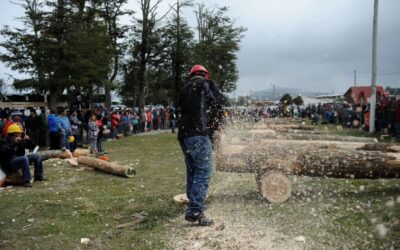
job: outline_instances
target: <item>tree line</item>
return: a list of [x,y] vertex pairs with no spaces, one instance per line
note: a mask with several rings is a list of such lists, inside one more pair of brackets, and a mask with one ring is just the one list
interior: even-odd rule
[[[131,8],[127,0],[20,0],[15,2],[24,9],[24,14],[19,19],[23,25],[19,28],[6,26],[0,31],[4,41],[0,45],[4,50],[0,54],[0,60],[13,70],[19,72],[22,77],[14,79],[13,86],[18,89],[29,89],[38,94],[48,94],[48,107],[55,110],[59,97],[67,90],[69,102],[79,97],[93,105],[95,93],[104,91],[106,108],[111,109],[111,91],[116,90],[128,105],[142,107],[147,103],[165,103],[176,102],[179,91],[186,80],[187,73],[193,64],[203,64],[209,69],[214,79],[222,91],[229,92],[235,90],[238,77],[238,72],[236,63],[238,50],[246,28],[235,25],[235,20],[229,17],[227,7],[209,7],[191,0],[175,0],[164,13],[160,11],[161,5],[167,2],[163,0],[139,0],[137,9]],[[195,27],[191,27],[183,14],[183,9],[191,9],[196,21]],[[121,19],[130,19],[131,23],[125,24]]]

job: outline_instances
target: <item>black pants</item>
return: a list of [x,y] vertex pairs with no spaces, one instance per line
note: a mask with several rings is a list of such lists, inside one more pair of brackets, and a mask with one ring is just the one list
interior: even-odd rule
[[33,145],[35,146],[39,145],[39,130],[29,130],[29,133],[28,134]]
[[58,132],[50,132],[50,149],[53,150],[61,149],[59,134]]

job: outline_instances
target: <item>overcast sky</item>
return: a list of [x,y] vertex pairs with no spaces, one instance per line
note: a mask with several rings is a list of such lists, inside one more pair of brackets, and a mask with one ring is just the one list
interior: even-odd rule
[[[343,92],[353,85],[353,71],[357,70],[357,83],[370,86],[371,74],[372,35],[373,0],[221,0],[209,0],[204,2],[209,6],[217,5],[230,7],[229,15],[236,20],[236,26],[243,26],[248,29],[242,42],[238,58],[239,79],[236,95],[250,94],[250,90],[259,90],[271,88],[271,83],[278,87],[291,87],[301,89],[305,91]],[[379,7],[378,34],[378,83],[385,86],[400,87],[400,0],[380,0]],[[19,25],[15,18],[22,15],[23,11],[20,7],[10,4],[8,0],[0,0],[0,26],[8,25],[13,26]],[[11,81],[7,74],[15,74],[0,63],[0,78]],[[193,10],[187,9],[185,15],[191,25],[195,24]],[[130,0],[130,8],[137,9],[137,0]],[[174,0],[166,0],[160,12],[167,8],[168,2],[173,4]]]

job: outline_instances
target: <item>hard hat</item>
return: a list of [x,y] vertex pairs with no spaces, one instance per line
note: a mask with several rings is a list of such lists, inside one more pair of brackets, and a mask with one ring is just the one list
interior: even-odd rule
[[208,71],[204,66],[200,65],[194,65],[191,69],[189,73],[189,77],[191,77],[193,75],[201,73],[204,74],[205,78],[209,79],[209,73]]
[[7,129],[7,134],[16,133],[23,133],[22,129],[21,128],[18,124],[11,124]]
[[72,143],[75,141],[75,137],[73,136],[69,136],[68,139],[69,142]]

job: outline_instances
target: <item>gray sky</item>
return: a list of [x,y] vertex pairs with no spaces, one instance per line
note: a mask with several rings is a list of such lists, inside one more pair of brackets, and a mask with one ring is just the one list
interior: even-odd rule
[[[205,3],[209,6],[217,4],[230,7],[229,15],[236,20],[236,24],[248,28],[241,45],[241,50],[238,55],[239,80],[236,95],[242,95],[249,94],[251,89],[255,91],[270,88],[272,83],[280,87],[291,87],[309,91],[340,92],[344,91],[353,84],[353,70],[358,70],[357,79],[360,84],[369,85],[371,77],[372,27],[373,7],[373,0],[220,0],[209,0]],[[377,82],[385,86],[400,87],[400,0],[381,0],[379,5],[378,38],[378,75]],[[10,4],[8,0],[0,0],[0,26],[7,25],[14,26],[18,25],[14,18],[22,15],[23,10],[16,6]],[[0,63],[0,78],[11,81],[6,74],[15,74]],[[193,11],[188,9],[185,14],[191,25],[195,24]],[[137,9],[136,0],[130,0],[130,8]],[[160,12],[167,8],[167,4],[175,1],[167,0]]]

